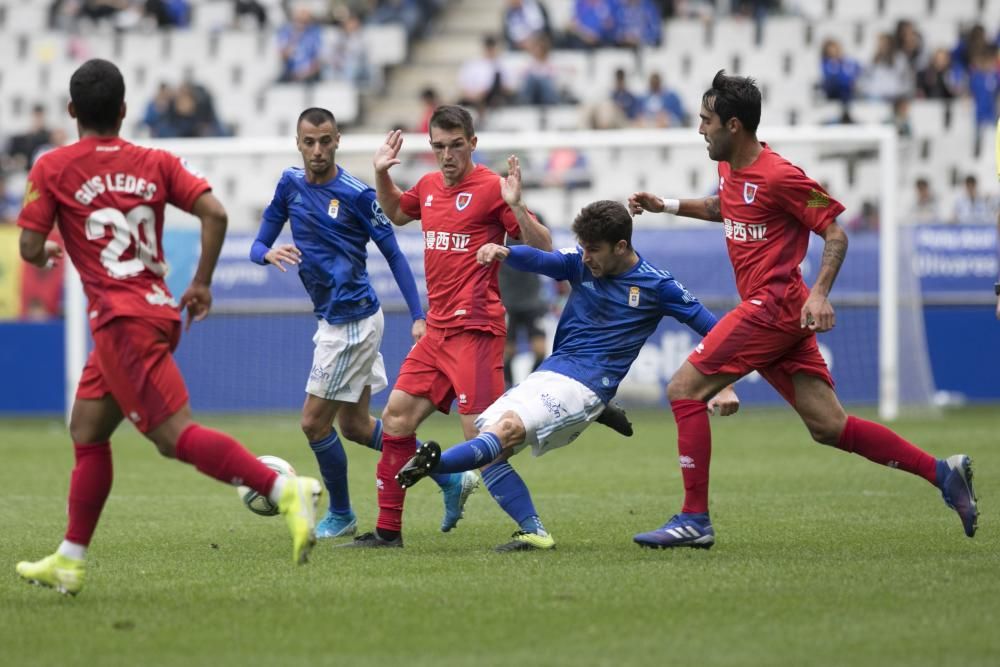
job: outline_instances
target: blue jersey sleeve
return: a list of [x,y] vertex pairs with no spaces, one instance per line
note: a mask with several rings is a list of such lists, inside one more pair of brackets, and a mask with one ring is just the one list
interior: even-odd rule
[[391,223],[377,202],[374,191],[369,189],[361,193],[355,200],[356,212],[369,228],[369,234],[385,258],[408,307],[412,320],[425,319],[425,317],[413,274],[408,262],[398,245]]
[[251,261],[262,265],[266,264],[265,256],[281,232],[284,225],[288,218],[288,211],[285,197],[286,179],[283,175],[276,188],[272,200],[263,213],[260,228],[257,236],[251,247],[250,254]]
[[525,245],[510,246],[510,254],[506,261],[509,266],[517,270],[542,274],[557,280],[570,280],[573,274],[574,263],[570,257],[574,252],[561,251],[547,252]]
[[665,314],[673,317],[703,336],[714,326],[717,320],[716,316],[702,304],[680,283],[674,279],[667,279],[661,284],[660,295],[661,301]]

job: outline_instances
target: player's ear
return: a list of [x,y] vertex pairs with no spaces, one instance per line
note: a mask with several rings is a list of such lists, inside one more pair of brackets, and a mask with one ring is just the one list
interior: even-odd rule
[[477,145],[478,137],[474,135],[470,138],[469,143],[473,150],[475,150]]
[[67,107],[67,111],[71,118],[76,119],[77,115],[75,105],[72,101],[69,101]]

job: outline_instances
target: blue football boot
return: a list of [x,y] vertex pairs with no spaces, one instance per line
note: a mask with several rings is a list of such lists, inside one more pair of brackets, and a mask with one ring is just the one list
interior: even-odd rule
[[957,454],[946,459],[938,460],[936,473],[937,485],[941,491],[944,501],[948,507],[954,509],[961,519],[965,533],[969,537],[974,537],[977,529],[978,514],[977,501],[972,482],[973,474],[971,459],[967,455]]
[[715,544],[715,534],[708,513],[682,513],[673,516],[667,523],[655,530],[635,535],[633,540],[642,547],[659,548],[690,547],[694,548],[709,549]]

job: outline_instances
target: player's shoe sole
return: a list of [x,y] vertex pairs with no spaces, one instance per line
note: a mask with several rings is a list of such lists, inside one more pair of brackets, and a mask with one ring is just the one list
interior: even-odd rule
[[958,454],[943,460],[940,467],[943,475],[938,484],[945,502],[948,507],[956,511],[962,522],[965,533],[969,538],[974,537],[978,527],[978,501],[973,485],[972,459],[966,455]]
[[631,437],[633,434],[633,427],[624,410],[619,406],[609,402],[595,421],[609,428],[626,437]]
[[300,565],[308,562],[309,555],[316,542],[316,518],[317,510],[322,493],[322,487],[316,479],[309,477],[288,477],[279,502],[279,512],[284,516],[293,541],[293,563]]
[[21,578],[31,584],[52,588],[65,595],[77,595],[82,589],[85,577],[85,565],[83,560],[72,559],[56,553],[34,562],[23,561],[16,564],[16,571]]
[[479,484],[478,475],[473,471],[466,471],[460,474],[460,478],[454,487],[442,490],[444,496],[445,514],[440,528],[442,532],[450,532],[464,516],[464,507],[470,495],[475,491]]
[[391,540],[386,540],[373,531],[360,535],[350,542],[336,545],[336,548],[403,548],[403,541],[401,536]]
[[715,544],[715,534],[707,515],[691,515],[679,514],[672,517],[667,523],[655,530],[635,535],[633,541],[641,547],[657,549],[684,548],[709,549]]
[[512,533],[512,540],[494,548],[494,552],[503,553],[521,551],[527,551],[550,550],[555,549],[556,545],[554,538],[550,535],[541,535],[521,530]]
[[440,460],[441,454],[440,446],[435,441],[428,441],[421,444],[413,457],[406,462],[395,476],[396,481],[403,488],[409,488],[428,475],[437,465]]

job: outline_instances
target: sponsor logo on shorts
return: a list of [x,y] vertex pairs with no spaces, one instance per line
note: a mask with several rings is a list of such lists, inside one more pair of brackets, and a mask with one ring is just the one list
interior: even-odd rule
[[548,411],[556,418],[560,418],[566,414],[566,413],[562,405],[557,399],[546,393],[542,393],[539,398]]
[[463,405],[467,403],[467,395],[463,393],[458,395],[458,399],[459,405]]
[[319,366],[313,366],[310,373],[310,378],[314,380],[321,381],[326,381],[330,379],[330,374],[321,367]]
[[382,479],[378,478],[376,478],[376,489],[380,491],[384,489],[384,483]]
[[685,455],[681,455],[678,460],[679,460],[680,467],[685,468],[693,469],[696,467],[693,458]]
[[572,442],[576,439],[578,438],[581,433],[581,432],[578,431],[571,434],[568,438],[568,442],[567,444]]
[[704,347],[703,343],[700,343],[696,346],[695,351],[696,353],[701,354],[704,352]]

